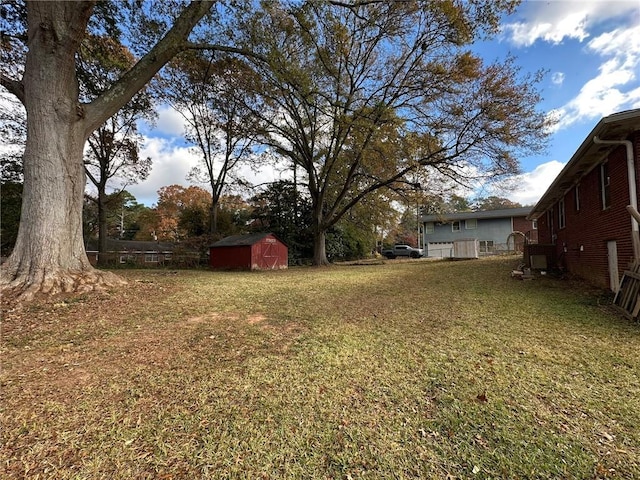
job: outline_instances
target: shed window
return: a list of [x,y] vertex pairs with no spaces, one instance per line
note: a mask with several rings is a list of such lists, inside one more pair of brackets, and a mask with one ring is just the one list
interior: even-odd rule
[[558,228],[560,229],[565,228],[566,224],[565,203],[564,199],[561,199],[558,204]]
[[427,222],[425,225],[425,232],[426,234],[430,234],[434,233],[434,223],[432,222]]
[[533,230],[537,230],[538,228],[538,221],[536,220],[532,220],[532,228]]
[[601,177],[601,190],[602,208],[603,210],[609,208],[611,204],[610,191],[610,178],[608,168],[608,163],[606,162],[601,165],[600,171]]
[[477,227],[477,219],[470,219],[465,221],[465,228],[468,229],[476,229]]
[[455,221],[453,222],[452,223],[452,232],[459,232],[460,230],[460,223],[459,221]]

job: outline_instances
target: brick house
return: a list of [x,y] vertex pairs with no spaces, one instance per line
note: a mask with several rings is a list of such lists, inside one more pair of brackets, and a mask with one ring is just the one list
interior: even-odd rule
[[126,240],[106,239],[106,252],[99,254],[96,242],[89,242],[86,246],[86,254],[91,264],[95,266],[98,264],[98,257],[100,256],[102,260],[101,265],[119,265],[158,266],[167,265],[172,261],[175,244],[163,242]]
[[640,258],[640,241],[638,237],[638,224],[628,212],[627,206],[631,204],[637,211],[638,169],[640,162],[640,108],[607,116],[599,121],[527,217],[538,222],[539,243],[548,245],[546,254],[551,264],[564,269],[596,285],[618,291],[621,274],[632,263]]
[[464,212],[425,215],[421,217],[424,236],[423,247],[427,257],[454,257],[458,256],[456,252],[458,244],[467,244],[472,243],[477,245],[477,255],[469,255],[465,253],[465,256],[483,256],[513,250],[522,251],[523,243],[534,243],[538,241],[536,221],[526,220],[532,208],[524,207],[486,211]]

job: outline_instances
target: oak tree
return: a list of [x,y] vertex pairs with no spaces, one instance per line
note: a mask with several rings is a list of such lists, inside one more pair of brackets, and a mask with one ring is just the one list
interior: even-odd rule
[[[106,253],[108,186],[120,193],[129,185],[145,179],[148,175],[151,167],[151,158],[139,158],[139,149],[142,139],[137,130],[137,121],[144,119],[151,121],[156,117],[150,95],[143,88],[131,100],[90,135],[88,140],[84,158],[87,177],[96,190],[95,195],[87,194],[87,198],[96,204],[98,217],[98,253]],[[91,101],[134,64],[134,58],[130,51],[110,37],[89,35],[82,44],[78,56],[81,97],[86,101]]]
[[155,239],[162,241],[180,241],[189,236],[200,235],[207,231],[207,214],[211,201],[211,194],[202,188],[194,186],[184,187],[180,185],[170,185],[158,189],[158,202],[155,208],[157,216],[157,223],[154,227]]
[[[91,101],[82,101],[79,89],[77,63],[78,53],[90,30],[101,31],[108,29],[111,35],[118,35],[118,22],[98,23],[99,18],[112,18],[117,7],[116,3],[89,1],[32,1],[24,5],[19,2],[3,5],[3,16],[9,19],[7,30],[3,32],[3,67],[0,73],[0,84],[22,102],[27,112],[27,135],[23,160],[24,174],[24,191],[22,201],[22,218],[15,246],[10,257],[2,266],[0,283],[5,294],[11,292],[26,300],[39,292],[83,291],[102,288],[123,281],[111,273],[94,269],[89,263],[84,249],[82,230],[82,209],[86,182],[83,158],[83,148],[90,134],[127,103],[174,56],[191,46],[190,33],[213,6],[214,1],[196,1],[180,5],[165,17],[166,28],[158,30],[155,38],[147,37],[151,46],[131,67]],[[139,9],[138,15],[143,18],[145,9]]]
[[190,173],[190,179],[208,186],[212,194],[209,216],[210,233],[217,233],[219,204],[222,196],[232,183],[242,182],[237,170],[240,165],[250,163],[256,168],[258,157],[255,151],[256,119],[245,105],[252,102],[251,94],[243,85],[251,81],[254,73],[241,62],[229,57],[216,58],[215,53],[195,51],[179,57],[167,65],[156,83],[159,97],[170,104],[185,120],[185,139],[196,147],[200,162]]
[[501,14],[511,12],[516,2],[483,0],[475,2],[431,2],[415,1],[393,2],[270,2],[237,29],[244,34],[243,45],[255,53],[245,59],[262,79],[257,92],[279,115],[270,118],[261,111],[254,112],[265,123],[264,142],[303,170],[313,211],[314,264],[327,264],[326,234],[346,213],[371,193],[409,180],[416,171],[427,167],[455,179],[463,179],[466,171],[492,179],[518,172],[518,154],[544,146],[546,117],[535,109],[540,98],[536,90],[537,75],[521,75],[514,59],[486,65],[467,48],[478,37],[495,33]]
[[486,197],[479,197],[474,200],[474,209],[483,211],[486,210],[494,210],[514,208],[519,208],[523,206],[520,203],[512,201],[506,198],[495,196],[490,196]]

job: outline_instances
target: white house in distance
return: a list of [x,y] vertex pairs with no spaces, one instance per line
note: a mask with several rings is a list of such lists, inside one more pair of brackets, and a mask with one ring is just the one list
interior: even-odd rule
[[465,243],[474,245],[475,255],[464,254],[465,257],[489,255],[515,249],[521,250],[524,243],[537,243],[537,222],[525,219],[531,211],[531,207],[524,207],[487,211],[465,212],[428,215],[422,215],[421,220],[423,232],[423,247],[427,257],[444,258],[457,257],[455,245]]

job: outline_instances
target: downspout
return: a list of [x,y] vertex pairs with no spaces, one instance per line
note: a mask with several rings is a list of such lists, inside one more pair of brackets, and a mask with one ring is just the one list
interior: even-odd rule
[[[630,200],[630,205],[634,210],[638,211],[638,206],[635,169],[633,149],[633,143],[628,140],[602,140],[596,136],[593,139],[594,143],[606,145],[626,145],[628,177],[628,184]],[[634,257],[634,261],[640,261],[640,241],[639,224],[635,217],[631,214],[631,236],[633,245]]]

